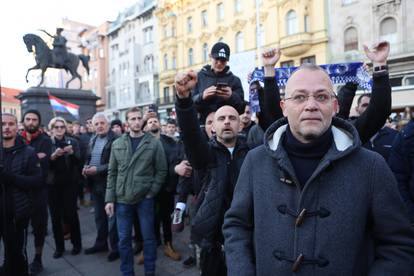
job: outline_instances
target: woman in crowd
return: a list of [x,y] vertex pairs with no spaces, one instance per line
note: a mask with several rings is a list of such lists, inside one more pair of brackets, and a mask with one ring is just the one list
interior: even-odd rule
[[52,223],[52,227],[56,248],[53,258],[61,258],[65,249],[64,244],[63,221],[69,225],[71,236],[71,241],[73,245],[72,255],[78,255],[81,251],[81,239],[79,219],[77,211],[77,187],[73,177],[76,175],[76,165],[80,158],[80,152],[78,143],[75,139],[71,138],[66,135],[67,125],[66,120],[60,117],[55,117],[50,121],[49,126],[53,146],[50,165],[50,171],[48,179],[49,189],[49,205]]

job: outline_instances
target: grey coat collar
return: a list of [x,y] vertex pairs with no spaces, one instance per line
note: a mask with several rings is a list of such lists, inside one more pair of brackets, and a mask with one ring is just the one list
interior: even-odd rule
[[[336,155],[342,156],[350,152],[359,147],[360,147],[361,143],[357,131],[353,125],[342,119],[334,117],[332,120],[332,131],[334,140],[335,148]],[[280,147],[281,138],[286,129],[288,122],[286,118],[282,118],[271,125],[265,134],[265,139],[264,143],[267,150],[273,152],[272,155],[277,152]]]

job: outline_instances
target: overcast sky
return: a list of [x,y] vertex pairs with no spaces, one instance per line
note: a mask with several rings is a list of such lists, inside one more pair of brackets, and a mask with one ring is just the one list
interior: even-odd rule
[[107,20],[111,21],[115,20],[119,12],[141,0],[64,0],[1,0],[0,5],[0,77],[2,86],[20,89],[26,89],[30,84],[26,84],[25,77],[27,69],[35,65],[34,56],[28,52],[22,39],[23,35],[27,33],[35,33],[39,34],[38,29],[44,29],[54,34],[56,28],[64,17],[72,20],[97,26]]

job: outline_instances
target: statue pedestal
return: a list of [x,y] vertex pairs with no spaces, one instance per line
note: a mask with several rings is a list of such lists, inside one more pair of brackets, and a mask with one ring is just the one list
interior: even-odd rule
[[42,125],[46,126],[55,115],[49,101],[48,94],[49,93],[53,96],[68,102],[75,104],[79,106],[79,119],[76,118],[70,114],[57,112],[55,116],[60,116],[70,121],[78,120],[83,124],[85,123],[86,119],[91,118],[96,112],[96,102],[99,98],[90,90],[66,89],[60,88],[38,87],[32,87],[19,94],[18,98],[21,102],[21,108],[22,116],[27,110],[36,109],[41,113],[42,119]]

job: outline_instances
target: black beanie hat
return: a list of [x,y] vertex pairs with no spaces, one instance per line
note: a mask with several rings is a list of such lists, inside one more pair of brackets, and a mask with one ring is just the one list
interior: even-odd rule
[[22,122],[23,122],[26,115],[30,113],[35,114],[36,114],[39,120],[39,124],[41,124],[41,115],[39,111],[34,109],[31,109],[27,110],[24,114],[22,118]]
[[111,128],[115,125],[117,125],[121,127],[122,128],[123,128],[123,124],[122,124],[121,120],[117,119],[113,119],[115,120],[112,120],[110,125],[111,127]]

